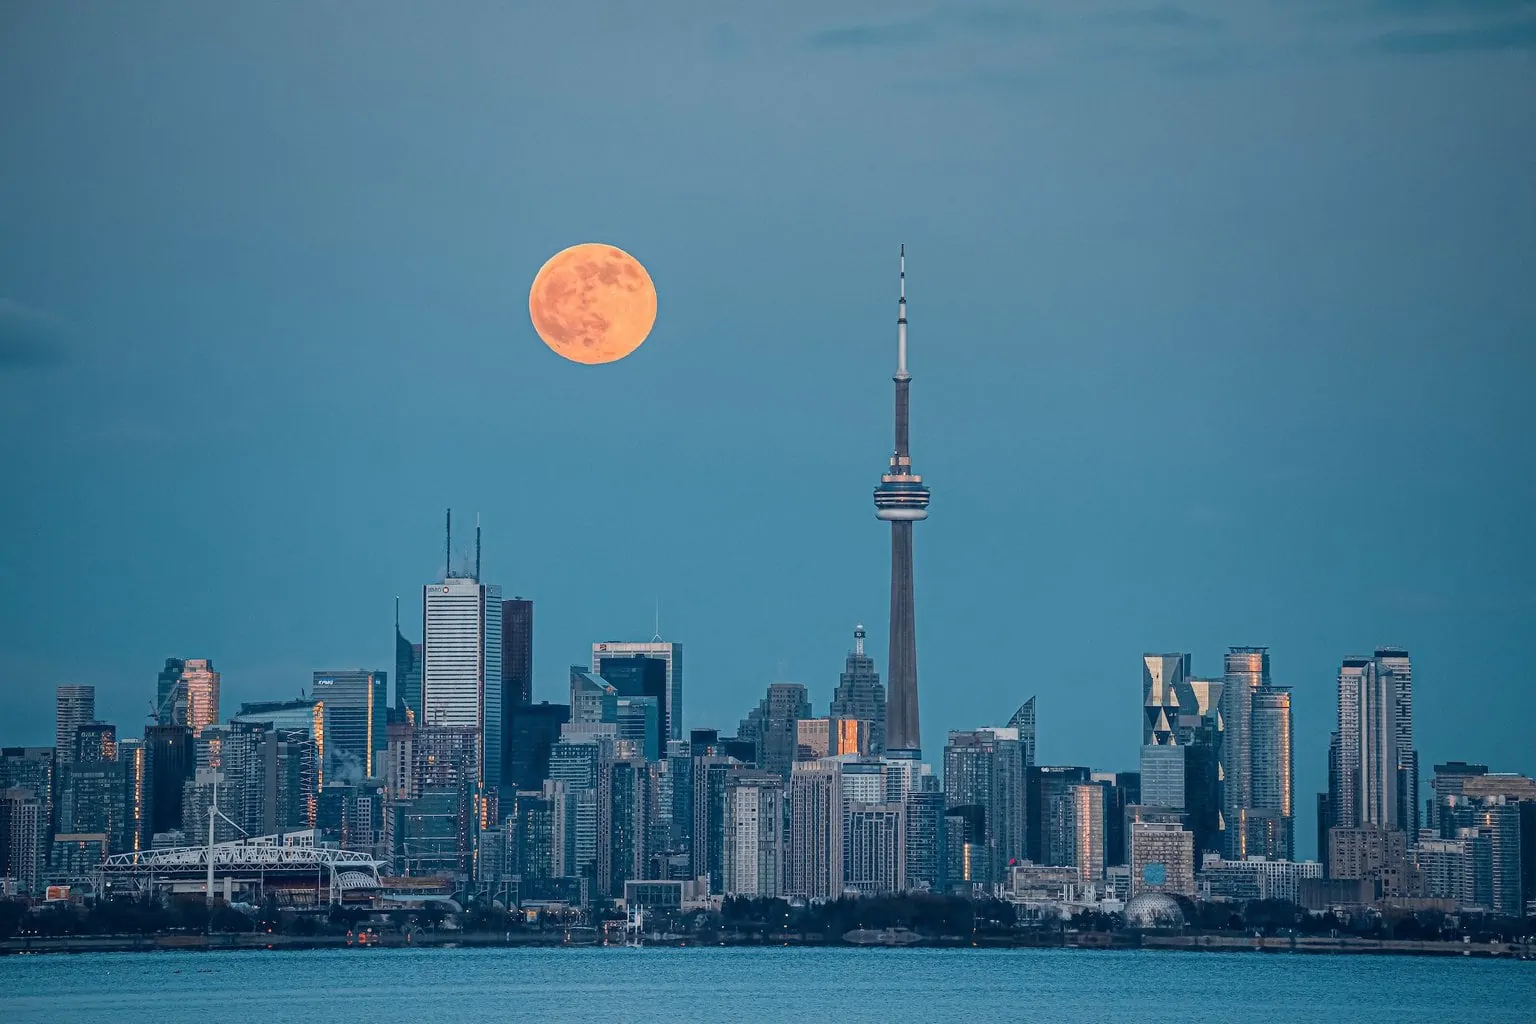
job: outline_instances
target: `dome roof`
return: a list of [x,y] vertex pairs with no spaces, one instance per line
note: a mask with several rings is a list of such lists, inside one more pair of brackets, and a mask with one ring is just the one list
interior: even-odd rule
[[1147,892],[1134,897],[1125,905],[1124,918],[1126,927],[1143,929],[1176,928],[1184,926],[1185,919],[1179,904],[1170,896],[1161,892]]

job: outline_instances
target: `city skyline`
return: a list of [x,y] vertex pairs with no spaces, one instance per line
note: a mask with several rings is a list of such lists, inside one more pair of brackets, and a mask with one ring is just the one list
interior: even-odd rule
[[[420,643],[418,587],[445,574],[435,539],[443,506],[485,513],[485,577],[539,603],[533,698],[557,700],[593,641],[650,637],[658,598],[664,635],[689,647],[686,721],[729,729],[773,681],[801,682],[822,711],[859,621],[887,684],[890,545],[870,523],[869,476],[889,443],[889,255],[911,245],[920,378],[918,455],[942,502],[917,547],[923,748],[933,761],[949,730],[993,725],[1036,694],[1041,762],[1136,768],[1135,666],[1145,651],[1186,651],[1212,677],[1230,645],[1269,646],[1274,684],[1291,689],[1299,852],[1311,850],[1310,794],[1324,791],[1341,658],[1398,643],[1414,652],[1419,769],[1460,758],[1536,774],[1526,637],[1536,611],[1536,546],[1527,527],[1536,481],[1520,471],[1536,302],[1523,282],[1536,201],[1522,168],[1536,136],[1522,100],[1529,62],[1496,44],[1502,13],[1381,5],[1353,20],[1205,3],[1205,17],[1158,25],[1042,3],[1040,24],[986,24],[903,1],[853,11],[750,9],[698,26],[686,18],[583,17],[567,9],[426,12],[388,3],[343,34],[320,9],[232,10],[218,26],[154,2],[99,23],[42,4],[22,7],[0,40],[0,94],[13,187],[0,194],[0,477],[4,478],[0,715],[21,743],[50,743],[55,685],[94,684],[98,715],[127,730],[146,713],[146,684],[170,655],[212,659],[224,707],[296,695],[318,669],[389,669],[390,598],[405,594],[404,631]],[[610,239],[643,261],[662,297],[653,335],[622,364],[581,368],[551,355],[526,322],[526,284],[549,253],[581,237]],[[505,39],[548,40],[508,63]]]

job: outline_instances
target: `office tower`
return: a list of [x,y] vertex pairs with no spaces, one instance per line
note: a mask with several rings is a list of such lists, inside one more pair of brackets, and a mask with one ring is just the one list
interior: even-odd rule
[[894,450],[888,468],[874,494],[878,518],[891,523],[891,594],[888,668],[890,680],[884,751],[920,760],[920,733],[916,651],[912,529],[914,522],[926,519],[931,494],[919,475],[913,471],[909,451],[909,390],[911,377],[907,369],[907,326],[903,245],[901,259],[898,313],[898,357],[895,384]]
[[501,592],[499,586],[482,583],[476,576],[448,575],[440,582],[424,587],[425,616],[422,681],[422,724],[434,727],[472,728],[475,732],[477,773],[473,783],[480,793],[499,785],[502,775],[502,709]]
[[90,685],[60,685],[56,691],[56,757],[59,764],[66,763],[72,759],[75,746],[75,731],[80,725],[95,720],[95,687]]
[[195,755],[191,728],[184,725],[150,725],[145,728],[144,742],[149,763],[150,800],[148,836],[182,829],[182,799],[184,783],[193,778],[195,770]]
[[789,792],[790,822],[785,895],[808,899],[833,899],[842,894],[842,872],[843,804],[840,785],[841,767],[834,759],[798,762],[792,769]]
[[856,625],[854,633],[854,650],[848,654],[830,705],[830,718],[862,720],[869,723],[869,740],[867,752],[872,756],[883,756],[886,740],[886,694],[872,660],[864,651],[865,631],[861,623]]
[[1129,837],[1132,897],[1144,892],[1163,892],[1194,896],[1193,835],[1176,822],[1137,821],[1130,824]]
[[581,666],[570,666],[570,721],[574,724],[585,724],[616,723],[618,691],[611,683]]
[[903,799],[905,823],[904,858],[905,889],[942,893],[946,886],[947,848],[945,833],[946,811],[946,797],[931,774],[921,788],[912,788]]
[[115,725],[96,721],[90,721],[79,724],[75,729],[72,760],[77,763],[113,762],[117,760],[117,749],[118,745]]
[[1106,846],[1105,809],[1105,787],[1095,782],[1082,782],[1069,786],[1066,798],[1058,804],[1071,816],[1063,830],[1068,839],[1062,857],[1063,865],[1077,868],[1080,881],[1086,884],[1099,882],[1104,876]]
[[846,811],[845,889],[867,896],[899,892],[905,889],[905,825],[903,805],[898,803],[865,804],[851,802]]
[[[1221,760],[1224,750],[1224,729],[1220,712],[1220,701],[1225,686],[1222,680],[1186,678],[1185,689],[1189,699],[1179,713],[1179,741],[1184,750],[1185,795],[1184,800],[1185,824],[1193,834],[1196,852],[1221,851],[1225,846],[1222,812],[1223,785]],[[1135,802],[1145,803],[1145,797],[1139,797]]]
[[1024,768],[1035,765],[1036,747],[1036,699],[1033,695],[1021,705],[1007,723],[1009,727],[1018,730],[1020,744],[1024,759]]
[[48,835],[44,806],[36,791],[30,788],[14,787],[0,790],[0,878],[14,878],[34,897],[40,894],[40,881]]
[[1420,822],[1418,752],[1414,746],[1412,703],[1412,675],[1410,654],[1403,648],[1382,647],[1375,650],[1373,659],[1378,675],[1383,679],[1391,700],[1391,726],[1396,757],[1395,776],[1395,821],[1411,838],[1417,835]]
[[[74,759],[58,768],[59,793],[55,831],[66,834],[102,834],[116,838],[122,832],[126,809],[123,773],[116,757],[115,739],[110,748],[111,757],[93,757],[89,760]],[[85,733],[88,724],[77,731],[77,738]]]
[[741,769],[728,776],[725,789],[724,822],[725,835],[722,860],[723,890],[726,895],[776,898],[782,895],[784,868],[784,780],[772,771]]
[[[681,643],[665,642],[658,637],[648,642],[613,642],[593,643],[591,670],[631,696],[659,696],[664,740],[683,740],[683,652]],[[648,662],[660,662],[659,666]]]
[[665,759],[653,768],[657,786],[658,849],[667,856],[669,867],[665,877],[691,880],[694,876],[691,869],[692,849],[692,831],[694,822],[693,797],[693,760],[689,741],[668,741]]
[[357,781],[382,775],[376,769],[375,758],[386,749],[387,672],[359,669],[318,671],[313,672],[311,696],[323,704],[328,772],[338,781]]
[[599,772],[597,803],[599,814],[597,845],[597,876],[600,890],[607,895],[622,896],[625,881],[645,877],[649,860],[647,841],[650,834],[651,812],[649,774],[646,762],[640,758],[622,758],[607,763]]
[[1142,799],[1146,805],[1182,812],[1185,806],[1186,786],[1185,758],[1186,748],[1175,744],[1165,745],[1142,746],[1140,758],[1140,775],[1142,782]]
[[412,720],[408,719],[391,721],[386,725],[387,745],[385,760],[385,774],[386,792],[391,800],[408,800],[413,798],[416,792],[413,768],[414,762],[414,740],[415,726]]
[[472,822],[466,811],[468,803],[459,792],[452,789],[435,789],[422,792],[413,800],[394,803],[391,808],[393,819],[390,830],[394,846],[392,855],[399,872],[408,875],[448,875],[457,880],[468,880],[473,862]]
[[1224,734],[1219,709],[1224,686],[1222,681],[1193,678],[1189,653],[1144,654],[1142,686],[1142,744],[1140,760],[1140,804],[1179,811],[1194,834],[1197,850],[1221,849],[1222,798],[1221,767]]
[[1104,862],[1106,867],[1121,866],[1128,863],[1126,827],[1126,812],[1128,807],[1141,804],[1140,773],[1129,772],[1117,773],[1093,772],[1090,779],[1104,789]]
[[796,760],[810,761],[843,755],[873,756],[869,721],[850,718],[822,717],[800,719],[796,725]]
[[1274,860],[1294,860],[1294,803],[1291,690],[1279,687],[1263,687],[1252,694],[1250,746],[1251,807],[1246,814],[1245,856],[1261,856]]
[[999,881],[1007,867],[1026,858],[1027,824],[1026,768],[1018,730],[1014,728],[984,728],[975,730],[949,732],[944,754],[944,785],[947,808],[980,807],[989,860]]
[[398,711],[406,713],[416,722],[421,722],[421,696],[423,644],[413,643],[403,636],[400,628],[399,601],[397,596],[395,619],[395,675],[396,695],[395,706]]
[[205,728],[216,724],[220,716],[220,673],[214,670],[212,661],[208,659],[187,659],[183,671],[183,680],[187,704],[187,724],[195,735]]
[[1059,807],[1060,802],[1069,799],[1071,785],[1093,781],[1090,768],[1078,766],[1032,766],[1026,770],[1026,821],[1025,858],[1037,864],[1060,864],[1068,841],[1063,833],[1064,823],[1071,820]]
[[186,724],[186,695],[182,680],[182,674],[185,667],[185,659],[167,658],[163,668],[158,672],[154,713],[157,723],[163,725]]
[[561,726],[570,721],[571,709],[568,704],[537,703],[513,706],[508,713],[505,734],[506,747],[502,787],[524,791],[537,791],[548,776],[551,748],[559,738]]
[[758,766],[787,780],[798,751],[798,721],[812,717],[812,712],[806,688],[800,683],[771,683],[763,700],[739,724],[737,738],[751,741],[756,745]]
[[740,764],[732,758],[709,754],[701,755],[695,750],[693,761],[693,813],[691,871],[695,879],[709,878],[710,894],[723,894],[723,871],[725,828],[725,791],[728,778]]
[[533,669],[533,601],[519,597],[502,601],[502,657],[503,709],[532,703]]
[[619,740],[632,744],[637,755],[648,761],[659,761],[662,753],[660,734],[659,702],[656,697],[621,696],[617,697],[615,715],[616,733]]
[[139,738],[126,738],[118,742],[117,749],[123,787],[122,803],[124,814],[113,852],[133,852],[148,847],[149,836],[146,832],[150,794],[149,785],[149,765],[144,740]]

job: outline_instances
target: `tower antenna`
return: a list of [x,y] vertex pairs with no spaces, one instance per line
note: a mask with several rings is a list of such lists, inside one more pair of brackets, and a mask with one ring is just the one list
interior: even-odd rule
[[655,603],[655,631],[653,637],[653,642],[658,642],[662,641],[662,635],[660,627],[661,601],[660,597],[658,596]]
[[445,579],[452,577],[451,560],[451,508],[446,510],[445,531],[446,535],[445,542]]
[[400,632],[400,596],[396,594],[395,601],[395,628],[398,636]]
[[477,512],[476,521],[476,538],[475,561],[475,578],[478,583],[481,576],[481,537],[480,514]]

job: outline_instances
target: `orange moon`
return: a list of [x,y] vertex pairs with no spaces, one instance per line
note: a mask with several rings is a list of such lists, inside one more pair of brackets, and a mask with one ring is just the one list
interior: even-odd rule
[[585,243],[566,248],[549,259],[537,273],[529,294],[529,310],[534,329],[549,348],[564,358],[583,364],[600,364],[620,360],[634,351],[646,338],[654,325],[657,311],[657,297],[653,282],[641,263],[621,248],[597,243]]

